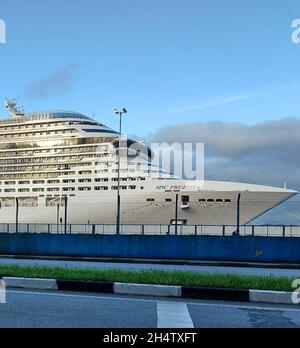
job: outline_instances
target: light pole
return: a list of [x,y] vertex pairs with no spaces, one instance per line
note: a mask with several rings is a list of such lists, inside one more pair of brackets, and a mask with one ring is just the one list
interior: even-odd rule
[[117,194],[117,207],[116,226],[116,234],[119,235],[120,233],[120,157],[121,141],[122,121],[122,115],[127,113],[127,111],[124,107],[122,110],[114,109],[114,113],[117,115],[119,115],[119,131],[118,150],[118,165],[117,169],[118,175]]
[[241,193],[238,194],[237,203],[237,235],[240,235],[240,205]]

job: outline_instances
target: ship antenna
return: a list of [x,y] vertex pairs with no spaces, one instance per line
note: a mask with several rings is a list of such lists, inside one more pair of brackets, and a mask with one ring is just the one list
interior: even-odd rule
[[11,117],[15,118],[24,116],[24,111],[21,110],[17,105],[17,99],[11,99],[5,98],[5,105],[9,112],[11,116]]

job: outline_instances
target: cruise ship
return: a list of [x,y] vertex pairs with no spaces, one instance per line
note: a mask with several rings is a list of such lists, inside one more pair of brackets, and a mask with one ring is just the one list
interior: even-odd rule
[[[18,108],[15,101],[6,99],[6,105],[10,116],[0,121],[0,223],[15,223],[17,213],[19,223],[63,223],[66,215],[69,224],[116,224],[117,192],[119,188],[121,202],[120,219],[121,224],[174,224],[176,206],[178,222],[183,225],[235,225],[237,220],[237,200],[240,194],[240,224],[246,224],[298,193],[290,189],[231,182],[188,180],[176,178],[171,174],[151,164],[152,150],[143,143],[128,138],[124,144],[121,134],[83,114],[70,111],[52,111],[25,113]],[[154,172],[161,174],[153,176]]]

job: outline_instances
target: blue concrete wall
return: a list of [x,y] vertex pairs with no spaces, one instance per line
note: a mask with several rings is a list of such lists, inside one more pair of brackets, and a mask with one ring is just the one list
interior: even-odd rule
[[178,259],[203,260],[220,260],[243,261],[270,262],[300,262],[300,238],[260,237],[241,237],[237,236],[231,237],[191,236],[125,236],[95,235],[61,235],[39,234],[0,234],[0,254],[59,256],[112,257],[137,258]]

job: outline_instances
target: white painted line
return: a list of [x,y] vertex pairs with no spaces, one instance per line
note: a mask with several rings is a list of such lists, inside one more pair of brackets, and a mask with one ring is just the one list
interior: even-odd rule
[[180,303],[174,302],[157,302],[157,328],[194,328],[193,322],[190,316],[188,308],[186,303],[178,302]]

